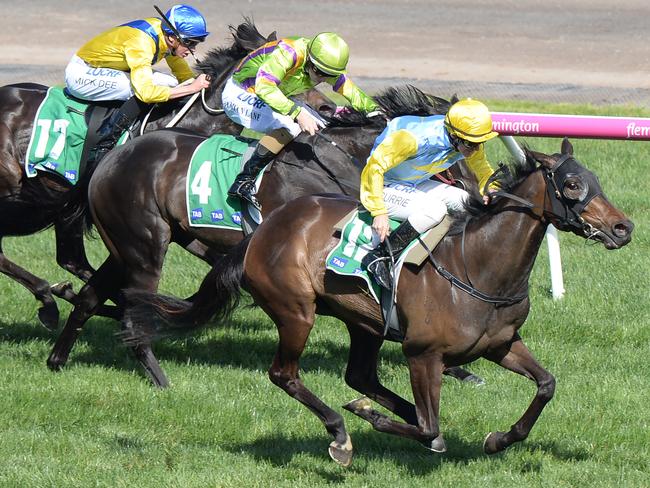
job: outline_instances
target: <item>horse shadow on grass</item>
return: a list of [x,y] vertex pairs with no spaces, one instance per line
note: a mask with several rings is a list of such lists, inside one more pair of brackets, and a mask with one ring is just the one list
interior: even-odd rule
[[[436,472],[444,464],[452,463],[461,467],[482,459],[496,459],[521,450],[532,452],[540,451],[559,462],[573,463],[587,460],[591,457],[588,452],[582,449],[572,449],[555,442],[526,442],[514,446],[502,453],[490,457],[483,452],[481,440],[469,441],[456,436],[451,432],[445,434],[448,450],[445,454],[433,453],[414,441],[384,435],[369,429],[365,430],[350,429],[350,433],[354,448],[354,461],[346,471],[324,469],[319,467],[319,463],[305,460],[305,456],[318,460],[328,459],[327,448],[331,439],[325,434],[299,437],[276,434],[246,442],[232,444],[223,448],[239,455],[244,453],[258,461],[269,463],[278,467],[303,463],[307,464],[304,469],[319,473],[328,482],[339,482],[344,481],[348,472],[366,476],[376,463],[405,467],[412,477],[424,477]],[[517,458],[517,462],[508,464],[524,473],[542,471],[542,462],[527,459],[522,461]],[[331,460],[333,468],[337,466]]]

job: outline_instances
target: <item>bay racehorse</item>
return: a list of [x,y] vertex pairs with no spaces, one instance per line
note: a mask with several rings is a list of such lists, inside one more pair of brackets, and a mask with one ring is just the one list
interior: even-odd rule
[[[303,197],[282,206],[263,222],[256,232],[228,255],[208,275],[191,303],[173,298],[127,290],[127,302],[133,305],[125,311],[130,343],[147,344],[160,334],[190,330],[214,316],[222,318],[230,313],[243,285],[275,323],[279,333],[279,345],[268,374],[272,382],[314,412],[334,439],[328,450],[333,459],[346,467],[352,460],[352,444],[341,415],[329,407],[304,385],[299,375],[299,361],[317,314],[333,315],[345,322],[351,339],[345,381],[366,396],[347,404],[345,408],[369,422],[376,430],[416,440],[436,453],[447,449],[439,425],[439,406],[442,371],[445,367],[464,364],[482,357],[535,382],[538,389],[529,407],[507,432],[490,432],[484,442],[484,452],[492,454],[526,438],[555,390],[555,378],[535,360],[518,332],[529,312],[529,277],[548,224],[582,237],[600,242],[608,249],[617,249],[630,242],[634,224],[605,197],[597,178],[574,158],[572,145],[565,138],[560,154],[548,155],[526,150],[526,165],[511,184],[501,178],[501,188],[493,202],[485,207],[477,196],[468,206],[469,219],[460,221],[455,235],[453,231],[430,253],[430,259],[420,267],[408,265],[402,270],[397,292],[398,312],[405,336],[401,350],[406,357],[415,405],[380,384],[377,372],[378,352],[383,340],[380,308],[356,278],[344,277],[325,270],[325,259],[338,240],[335,224],[358,205],[357,200],[319,196]],[[372,399],[405,421],[397,421],[373,408]]]
[[[187,170],[192,154],[206,138],[186,131],[160,130],[140,137],[110,152],[94,174],[89,189],[89,201],[95,225],[111,254],[79,293],[71,313],[46,363],[51,369],[58,370],[66,363],[73,346],[87,321],[108,298],[118,301],[121,288],[137,288],[151,293],[157,290],[168,245],[173,242],[183,246],[191,242],[199,242],[215,254],[226,252],[241,241],[244,235],[241,231],[206,227],[191,227],[186,206]],[[360,174],[374,141],[386,124],[382,117],[369,118],[353,112],[336,119],[331,118],[329,127],[313,136],[302,134],[281,153],[264,177],[257,196],[262,205],[263,217],[282,204],[299,196],[320,193],[336,193],[358,198]],[[448,101],[427,95],[412,87],[400,87],[387,90],[375,98],[390,117],[408,113],[445,113],[449,105]],[[168,381],[149,347],[135,349],[136,356],[155,385],[166,386]],[[462,380],[480,382],[479,378],[458,368],[445,372]]]
[[[88,280],[93,270],[86,257],[83,240],[84,227],[69,215],[82,214],[86,204],[87,185],[92,172],[90,167],[75,188],[56,174],[40,171],[36,177],[27,178],[23,164],[30,138],[35,115],[49,87],[32,83],[21,83],[0,87],[0,271],[26,287],[42,305],[38,313],[40,321],[51,330],[57,326],[59,313],[52,293],[67,299],[71,298],[70,284],[62,284],[52,289],[47,281],[32,274],[7,258],[2,249],[2,237],[29,235],[48,227],[54,226],[56,241],[56,260],[59,265],[84,281]],[[214,133],[237,134],[242,130],[219,110],[223,84],[234,67],[246,54],[273,38],[275,34],[265,37],[258,32],[253,23],[247,20],[236,28],[231,27],[233,42],[231,47],[212,49],[196,67],[197,71],[211,75],[211,87],[203,94],[205,103],[194,103],[177,125],[198,134],[207,135]],[[182,108],[186,99],[179,99],[155,106],[148,119],[147,132],[164,127]],[[307,102],[317,107],[327,99],[313,90],[307,97]],[[205,259],[204,248],[194,242],[188,249]]]

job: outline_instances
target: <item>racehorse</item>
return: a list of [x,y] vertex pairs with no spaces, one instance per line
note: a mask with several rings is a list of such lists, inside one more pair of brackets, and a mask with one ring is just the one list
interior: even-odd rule
[[[53,293],[68,300],[72,297],[68,282],[51,288],[47,281],[32,274],[8,259],[2,250],[2,237],[28,235],[54,225],[56,240],[56,259],[59,266],[86,282],[94,271],[86,258],[83,240],[84,229],[80,222],[70,220],[69,215],[84,212],[71,206],[79,205],[85,208],[87,184],[93,171],[90,167],[75,188],[57,175],[40,171],[36,177],[27,178],[23,163],[29,142],[36,112],[46,95],[48,87],[32,83],[22,83],[0,87],[0,272],[15,280],[27,288],[42,305],[38,313],[41,323],[51,330],[57,327],[59,314]],[[241,59],[251,51],[275,37],[275,33],[265,38],[260,34],[252,22],[248,19],[236,28],[230,26],[234,41],[230,47],[212,49],[196,67],[197,71],[211,75],[211,85],[204,95],[205,102],[193,104],[177,125],[198,134],[207,135],[214,133],[236,134],[242,130],[219,110],[212,108],[220,105],[221,91],[227,77]],[[164,127],[182,108],[185,100],[181,99],[156,106],[148,118],[147,132]],[[313,90],[306,102],[313,104],[325,103],[325,99]],[[188,243],[190,251],[204,258],[204,248]]]
[[[376,430],[416,440],[437,453],[447,450],[439,425],[439,406],[442,370],[449,365],[462,365],[482,356],[537,383],[537,392],[525,413],[507,432],[491,432],[484,441],[483,450],[490,455],[526,438],[555,390],[555,378],[537,362],[518,333],[529,312],[529,276],[549,222],[558,229],[601,242],[608,249],[617,249],[630,242],[634,224],[607,200],[596,177],[575,159],[570,141],[564,140],[560,154],[549,155],[526,150],[526,166],[520,169],[517,179],[509,184],[500,174],[500,188],[493,202],[484,207],[478,195],[468,204],[469,218],[463,221],[439,244],[420,268],[412,264],[403,267],[397,291],[397,308],[405,337],[402,347],[410,374],[414,405],[380,384],[377,373],[377,360],[383,332],[380,308],[356,278],[343,277],[324,269],[326,258],[339,239],[333,226],[358,205],[355,200],[320,196],[302,197],[281,207],[262,223],[255,233],[229,254],[208,274],[192,302],[135,291],[126,291],[128,306],[124,320],[130,324],[130,343],[147,344],[160,334],[191,330],[214,315],[220,318],[229,315],[243,285],[278,327],[279,343],[269,374],[271,381],[314,412],[334,438],[328,450],[333,459],[346,467],[352,460],[352,444],[341,415],[330,408],[305,386],[299,376],[299,361],[317,314],[333,315],[345,322],[351,339],[345,381],[366,396],[347,404],[345,408],[371,423]],[[399,422],[372,408],[370,398],[404,420]]]
[[[163,130],[146,134],[112,151],[96,171],[89,186],[89,201],[95,225],[111,254],[79,293],[75,305],[47,361],[51,369],[58,370],[66,363],[70,352],[85,323],[108,298],[116,299],[121,288],[136,288],[151,292],[157,291],[165,255],[171,241],[184,246],[197,240],[216,254],[226,252],[242,240],[243,233],[235,230],[190,226],[186,205],[187,170],[192,154],[205,138],[185,131]],[[299,196],[320,193],[336,193],[358,198],[361,171],[376,137],[385,126],[383,117],[368,118],[353,112],[331,120],[331,126],[313,136],[302,134],[281,153],[263,179],[256,198],[261,202],[263,217],[282,204]],[[409,113],[445,113],[451,102],[427,95],[412,87],[400,87],[387,90],[375,98],[390,117]],[[133,351],[153,383],[161,388],[169,384],[150,348],[143,347]],[[466,381],[482,381],[457,368],[446,373]]]

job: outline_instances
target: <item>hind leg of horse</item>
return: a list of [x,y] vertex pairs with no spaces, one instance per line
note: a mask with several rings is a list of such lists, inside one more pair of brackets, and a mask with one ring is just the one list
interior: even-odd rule
[[110,256],[94,274],[89,281],[80,291],[75,301],[75,306],[69,316],[65,326],[58,338],[47,361],[48,367],[52,370],[58,371],[66,364],[73,346],[80,334],[86,322],[114,291],[119,289],[123,279],[123,271],[120,265]]
[[367,399],[362,399],[352,402],[345,407],[371,424],[375,430],[386,433],[416,440],[434,452],[446,452],[446,445],[443,437],[440,433],[438,424],[440,391],[442,380],[443,363],[441,357],[435,353],[408,357],[412,388],[415,400],[415,411],[417,422],[411,424],[395,421],[384,414],[373,409]]
[[469,383],[473,384],[477,386],[481,386],[485,384],[485,381],[480,377],[461,367],[455,366],[446,368],[443,372],[444,375],[454,378],[462,382]]
[[293,314],[288,313],[279,316],[271,311],[267,311],[277,324],[280,338],[278,349],[269,372],[269,377],[273,383],[282,389],[289,395],[304,405],[316,415],[324,425],[327,431],[335,438],[329,447],[329,453],[333,460],[345,467],[351,465],[353,452],[351,440],[345,429],[343,417],[333,410],[309,390],[303,383],[299,376],[299,359],[303,351],[314,321],[314,309],[313,304],[310,310],[306,307]]
[[536,395],[528,408],[520,419],[512,426],[508,432],[490,432],[484,442],[483,449],[488,454],[493,454],[505,449],[514,443],[524,440],[529,434],[546,404],[552,399],[555,389],[555,378],[538,363],[518,335],[513,341],[485,357],[507,369],[535,381],[537,388]]
[[[372,334],[353,324],[347,324],[350,337],[350,347],[345,377],[346,383],[351,387],[383,406],[412,425],[417,425],[417,419],[415,406],[395,393],[385,387],[380,383],[377,372],[378,356],[383,339]],[[356,414],[355,410],[369,406],[368,400],[363,398],[351,402],[343,407]]]
[[19,283],[31,292],[34,296],[42,305],[38,312],[38,317],[41,324],[51,331],[57,329],[59,318],[59,312],[58,307],[51,292],[49,283],[46,281],[30,273],[26,270],[9,260],[5,255],[2,249],[2,237],[0,237],[0,272],[8,276]]

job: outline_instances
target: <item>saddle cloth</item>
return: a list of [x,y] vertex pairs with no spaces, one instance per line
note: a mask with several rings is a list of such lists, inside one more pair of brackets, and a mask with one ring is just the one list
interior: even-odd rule
[[[200,144],[195,150],[188,167],[186,182],[186,197],[189,226],[200,227],[208,227],[237,230],[242,231],[242,203],[240,199],[227,196],[228,190],[240,171],[243,157],[258,142],[229,135],[223,135],[218,134],[212,136]],[[248,206],[248,211],[255,222],[259,224],[261,220],[261,214],[252,206]],[[259,174],[256,180],[256,189],[259,188],[266,167]]]

